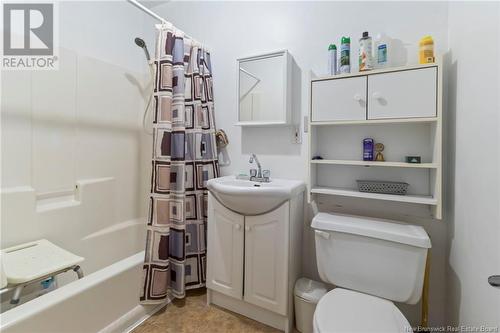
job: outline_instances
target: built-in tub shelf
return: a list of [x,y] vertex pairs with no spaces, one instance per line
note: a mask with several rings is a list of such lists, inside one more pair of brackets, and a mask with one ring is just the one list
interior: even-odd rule
[[375,193],[361,192],[355,189],[338,188],[326,187],[321,187],[311,187],[311,193],[318,194],[335,195],[339,196],[360,198],[382,200],[409,203],[421,204],[434,205],[438,205],[438,200],[431,196],[411,195],[396,195]]
[[341,165],[354,166],[377,167],[386,167],[409,168],[436,169],[439,165],[435,163],[417,163],[395,162],[391,162],[387,161],[383,162],[375,161],[369,161],[347,160],[311,160],[311,164],[322,164]]
[[[387,201],[422,205],[426,205],[435,219],[442,219],[442,67],[440,58],[437,63],[385,69],[342,75],[314,78],[310,81],[310,109],[308,129],[309,141],[308,165],[309,171],[309,201],[314,201],[316,195],[331,195],[333,201],[337,197],[346,197],[354,199],[374,199],[373,205]],[[410,184],[411,194],[405,195],[396,195],[360,192],[354,185],[358,179],[385,181],[402,181]],[[371,138],[385,145],[384,155],[387,161],[363,161],[362,141],[366,138]],[[406,156],[420,156],[425,163],[416,164],[403,162]],[[312,159],[316,156],[320,156],[325,159]],[[399,205],[391,205],[395,210]],[[404,207],[400,213],[404,214]]]

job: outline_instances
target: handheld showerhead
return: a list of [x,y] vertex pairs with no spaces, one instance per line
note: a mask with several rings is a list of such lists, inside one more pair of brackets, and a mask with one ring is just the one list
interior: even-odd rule
[[148,63],[151,77],[148,86],[150,86],[150,91],[148,100],[145,107],[142,119],[142,126],[145,133],[149,135],[153,135],[153,133],[151,133],[147,130],[146,123],[148,112],[150,108],[153,96],[154,88],[153,80],[154,78],[154,72],[155,72],[153,63],[150,60],[150,55],[148,51],[147,46],[143,39],[136,37],[134,40],[135,44],[139,47],[143,49]]
[[146,46],[144,40],[138,37],[136,37],[134,41],[136,45],[142,48],[144,48]]
[[143,49],[145,53],[146,57],[147,60],[150,61],[150,55],[147,48],[146,44],[142,38],[136,37],[134,41],[136,45]]

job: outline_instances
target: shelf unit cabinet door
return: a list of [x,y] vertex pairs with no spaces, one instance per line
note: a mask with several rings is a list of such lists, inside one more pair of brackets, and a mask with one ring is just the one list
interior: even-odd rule
[[211,289],[235,298],[242,299],[243,292],[244,242],[244,217],[229,210],[223,206],[209,193],[208,205],[207,246],[207,287]]
[[366,92],[367,80],[366,76],[349,78],[325,80],[312,82],[311,93],[311,97],[312,121],[334,121],[357,120],[366,120]]
[[368,78],[368,119],[408,118],[429,117],[436,117],[437,113],[437,102],[436,98],[437,92],[437,67],[411,70],[381,74],[370,75]]
[[289,203],[287,202],[279,208],[264,215],[245,217],[245,285],[244,300],[250,303],[286,316],[287,306],[288,276],[288,256],[289,238],[288,234],[289,226]]

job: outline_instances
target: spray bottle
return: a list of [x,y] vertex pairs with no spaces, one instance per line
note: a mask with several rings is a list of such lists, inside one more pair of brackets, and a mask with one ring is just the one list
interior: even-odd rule
[[348,37],[343,37],[341,38],[340,57],[340,73],[350,73],[350,38]]
[[336,75],[337,73],[337,48],[335,44],[330,44],[328,50],[329,55],[328,60],[328,69],[329,75]]

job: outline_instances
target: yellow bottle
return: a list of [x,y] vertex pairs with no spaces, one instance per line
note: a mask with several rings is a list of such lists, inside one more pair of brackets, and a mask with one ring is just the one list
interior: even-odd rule
[[434,54],[434,42],[431,36],[427,35],[422,38],[419,43],[419,63],[421,64],[434,63],[435,59]]

